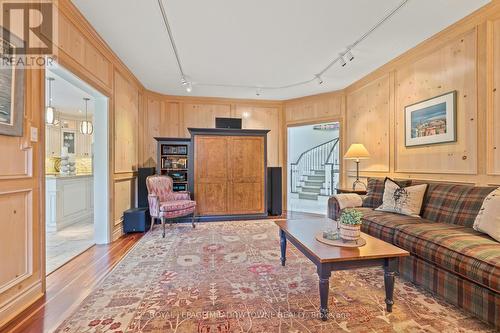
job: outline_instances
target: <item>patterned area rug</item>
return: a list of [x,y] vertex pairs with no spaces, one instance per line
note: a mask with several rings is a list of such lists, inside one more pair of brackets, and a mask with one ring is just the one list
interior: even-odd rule
[[325,323],[318,319],[319,298],[318,281],[315,266],[289,243],[286,268],[280,265],[278,229],[271,220],[198,224],[194,230],[188,225],[175,225],[168,228],[166,239],[162,239],[160,227],[144,236],[136,246],[79,307],[77,311],[61,325],[57,332],[173,332],[214,333],[237,332],[466,332],[490,331],[488,327],[465,313],[407,282],[396,279],[395,304],[392,314],[385,311],[382,269],[378,268],[336,272],[331,274],[329,307],[331,318]]

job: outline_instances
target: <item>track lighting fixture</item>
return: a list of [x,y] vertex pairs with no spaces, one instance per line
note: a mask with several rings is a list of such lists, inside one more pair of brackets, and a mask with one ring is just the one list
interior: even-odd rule
[[182,86],[185,88],[188,93],[192,92],[193,86],[192,88],[192,83],[188,81],[184,78],[183,78],[181,82]]
[[347,63],[345,60],[343,55],[340,55],[339,58],[340,63],[342,67],[345,67]]
[[323,79],[322,79],[320,74],[316,74],[315,77],[319,85],[323,84],[324,83]]
[[[330,61],[328,65],[315,75],[305,80],[294,82],[288,84],[282,85],[259,87],[257,88],[251,85],[227,84],[204,82],[197,81],[196,85],[199,87],[218,87],[246,89],[249,91],[256,89],[255,96],[261,96],[263,89],[270,90],[285,89],[309,84],[316,80],[320,86],[324,82],[321,76],[325,74],[331,68],[339,62],[342,67],[346,66],[348,61],[350,62],[354,60],[354,56],[352,52],[357,46],[370,36],[378,29],[387,22],[411,0],[400,0],[400,3],[383,17],[365,33],[356,40],[348,45],[343,53],[341,53],[335,58]],[[188,93],[192,92],[193,87],[193,83],[187,80],[180,57],[168,19],[166,10],[164,4],[164,0],[157,0],[169,40],[177,63],[182,85]]]
[[350,49],[348,49],[345,55],[346,58],[350,61],[352,61],[354,59],[354,55],[352,53]]

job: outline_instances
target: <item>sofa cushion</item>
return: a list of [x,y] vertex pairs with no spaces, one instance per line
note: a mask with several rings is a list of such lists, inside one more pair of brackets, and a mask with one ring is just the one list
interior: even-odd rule
[[[424,199],[423,207],[421,216],[426,219],[436,222],[454,224],[472,228],[476,217],[481,207],[483,202],[487,195],[495,189],[494,187],[478,187],[445,183],[429,183],[428,189]],[[428,182],[413,181],[412,185],[422,184]]]
[[376,211],[370,208],[355,208],[363,213],[363,222],[361,229],[363,232],[383,240],[390,243],[393,243],[395,228],[402,225],[411,225],[425,222],[421,218],[402,215],[398,214],[379,211]]
[[[383,197],[385,185],[385,178],[369,178],[367,185],[367,193],[363,200],[363,207],[372,208],[376,208],[383,204]],[[396,183],[403,187],[411,185],[411,180],[395,180]]]
[[498,292],[500,292],[500,244],[488,236],[469,228],[441,223],[422,223],[418,224],[399,225],[395,231],[393,244],[409,251],[414,255],[445,269]]
[[160,202],[160,211],[163,212],[168,212],[184,210],[196,207],[196,203],[195,201],[187,200],[176,200],[172,201]]

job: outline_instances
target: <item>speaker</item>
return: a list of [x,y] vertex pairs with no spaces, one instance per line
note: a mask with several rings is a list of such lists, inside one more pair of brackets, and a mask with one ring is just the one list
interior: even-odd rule
[[267,204],[268,214],[273,216],[277,216],[282,215],[282,167],[269,167],[267,170]]
[[146,179],[147,177],[155,174],[155,168],[153,167],[151,168],[139,168],[138,171],[138,207],[147,207],[149,206],[148,201],[148,193],[146,183]]
[[135,209],[130,209],[124,212],[124,216],[123,229],[124,233],[141,232],[146,232],[150,227],[151,218],[149,214],[149,208],[133,208]]

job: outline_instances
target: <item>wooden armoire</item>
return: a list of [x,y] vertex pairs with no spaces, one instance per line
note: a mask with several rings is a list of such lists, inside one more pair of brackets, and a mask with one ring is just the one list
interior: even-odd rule
[[207,129],[200,129],[190,128],[193,147],[194,198],[197,203],[197,213],[201,216],[227,216],[244,215],[259,216],[266,215],[267,210],[266,205],[267,134],[268,130]]

